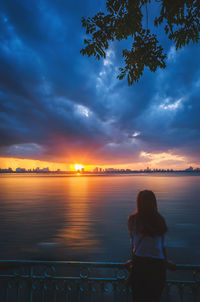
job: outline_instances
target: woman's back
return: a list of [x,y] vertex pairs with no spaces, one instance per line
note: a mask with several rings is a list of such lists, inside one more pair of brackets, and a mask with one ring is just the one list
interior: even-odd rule
[[161,259],[164,259],[163,247],[164,239],[160,236],[153,237],[147,236],[140,234],[133,233],[133,244],[136,256],[145,257],[149,257]]
[[[145,228],[142,224],[142,221],[140,221],[140,217],[138,214],[134,214],[130,216],[129,215],[128,224],[128,228],[133,241],[133,252],[134,252],[136,256],[147,257],[157,258],[160,259],[164,259],[163,247],[165,246],[164,233],[162,234],[161,228],[159,224],[162,224],[162,229],[163,227],[163,222],[161,216],[155,217],[155,221],[157,219],[159,223],[155,223],[154,226],[150,226],[146,225]],[[146,231],[142,233],[141,230],[142,230]],[[157,226],[157,229],[154,227]]]
[[135,212],[128,217],[128,230],[131,236],[133,244],[134,263],[133,270],[133,278],[132,285],[133,301],[136,302],[159,302],[165,284],[166,272],[164,261],[166,257],[166,252],[164,246],[164,236],[167,231],[167,227],[164,218],[159,213],[157,207],[157,203],[155,195],[152,191],[144,190],[145,191],[140,191],[137,197],[137,207]]

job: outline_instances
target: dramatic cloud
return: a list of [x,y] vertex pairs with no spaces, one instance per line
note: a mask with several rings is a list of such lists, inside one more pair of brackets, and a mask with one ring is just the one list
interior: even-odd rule
[[106,59],[99,61],[79,55],[85,34],[81,26],[81,17],[93,14],[103,5],[102,1],[78,1],[71,3],[67,1],[16,1],[9,0],[0,2],[0,66],[0,157],[23,158],[71,163],[75,159],[84,161],[88,164],[128,164],[132,167],[140,164],[165,167],[191,164],[200,165],[200,121],[199,117],[200,107],[200,52],[198,46],[190,45],[177,52],[174,47],[164,38],[164,34],[159,33],[168,54],[167,68],[153,73],[146,70],[142,79],[131,87],[127,86],[127,80],[120,81],[116,79],[119,67],[122,63],[120,51],[128,42],[123,45],[113,43],[107,53]]

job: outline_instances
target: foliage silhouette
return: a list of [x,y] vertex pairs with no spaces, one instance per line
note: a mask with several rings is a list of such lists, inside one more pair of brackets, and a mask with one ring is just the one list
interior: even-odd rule
[[[191,42],[195,43],[199,43],[200,23],[200,0],[112,0],[107,0],[106,5],[107,14],[99,12],[93,17],[82,18],[82,26],[86,28],[86,33],[92,37],[84,40],[85,46],[80,52],[84,55],[90,56],[94,56],[99,60],[101,57],[106,58],[106,52],[111,42],[116,40],[120,41],[131,37],[133,40],[131,50],[124,49],[122,53],[125,62],[125,66],[120,68],[120,73],[117,78],[122,79],[127,76],[128,84],[131,85],[139,80],[143,73],[144,67],[148,67],[151,71],[155,72],[158,67],[163,68],[167,67],[165,61],[167,57],[155,34],[151,33],[148,27],[148,11],[156,2],[160,7],[160,14],[154,20],[154,26],[157,27],[164,25],[164,31],[168,38],[174,42],[177,50],[183,47]],[[147,20],[144,22],[145,14]],[[147,28],[143,25],[147,23]],[[149,8],[147,10],[147,4]]]

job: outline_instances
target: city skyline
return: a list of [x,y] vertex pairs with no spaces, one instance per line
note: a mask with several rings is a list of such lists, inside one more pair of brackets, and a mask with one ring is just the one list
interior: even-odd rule
[[120,168],[122,169],[108,168],[96,167],[92,170],[86,170],[83,166],[82,168],[68,171],[63,171],[59,169],[55,170],[50,170],[49,167],[42,168],[38,167],[34,169],[27,169],[19,167],[14,170],[12,168],[4,169],[0,168],[0,173],[49,173],[55,172],[60,173],[83,173],[81,174],[88,173],[115,173],[119,173],[124,172],[122,173],[141,172],[147,172],[145,173],[152,172],[178,172],[182,171],[187,172],[200,172],[200,167],[194,168],[190,166],[190,167],[181,170],[167,169],[161,169],[163,168],[157,169],[152,169],[149,167],[147,167],[143,169],[138,170],[126,169]]

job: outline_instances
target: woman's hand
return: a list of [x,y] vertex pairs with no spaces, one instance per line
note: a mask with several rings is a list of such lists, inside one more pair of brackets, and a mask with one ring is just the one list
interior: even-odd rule
[[165,265],[168,270],[175,271],[177,270],[177,268],[176,264],[171,261],[167,260],[165,260]]

